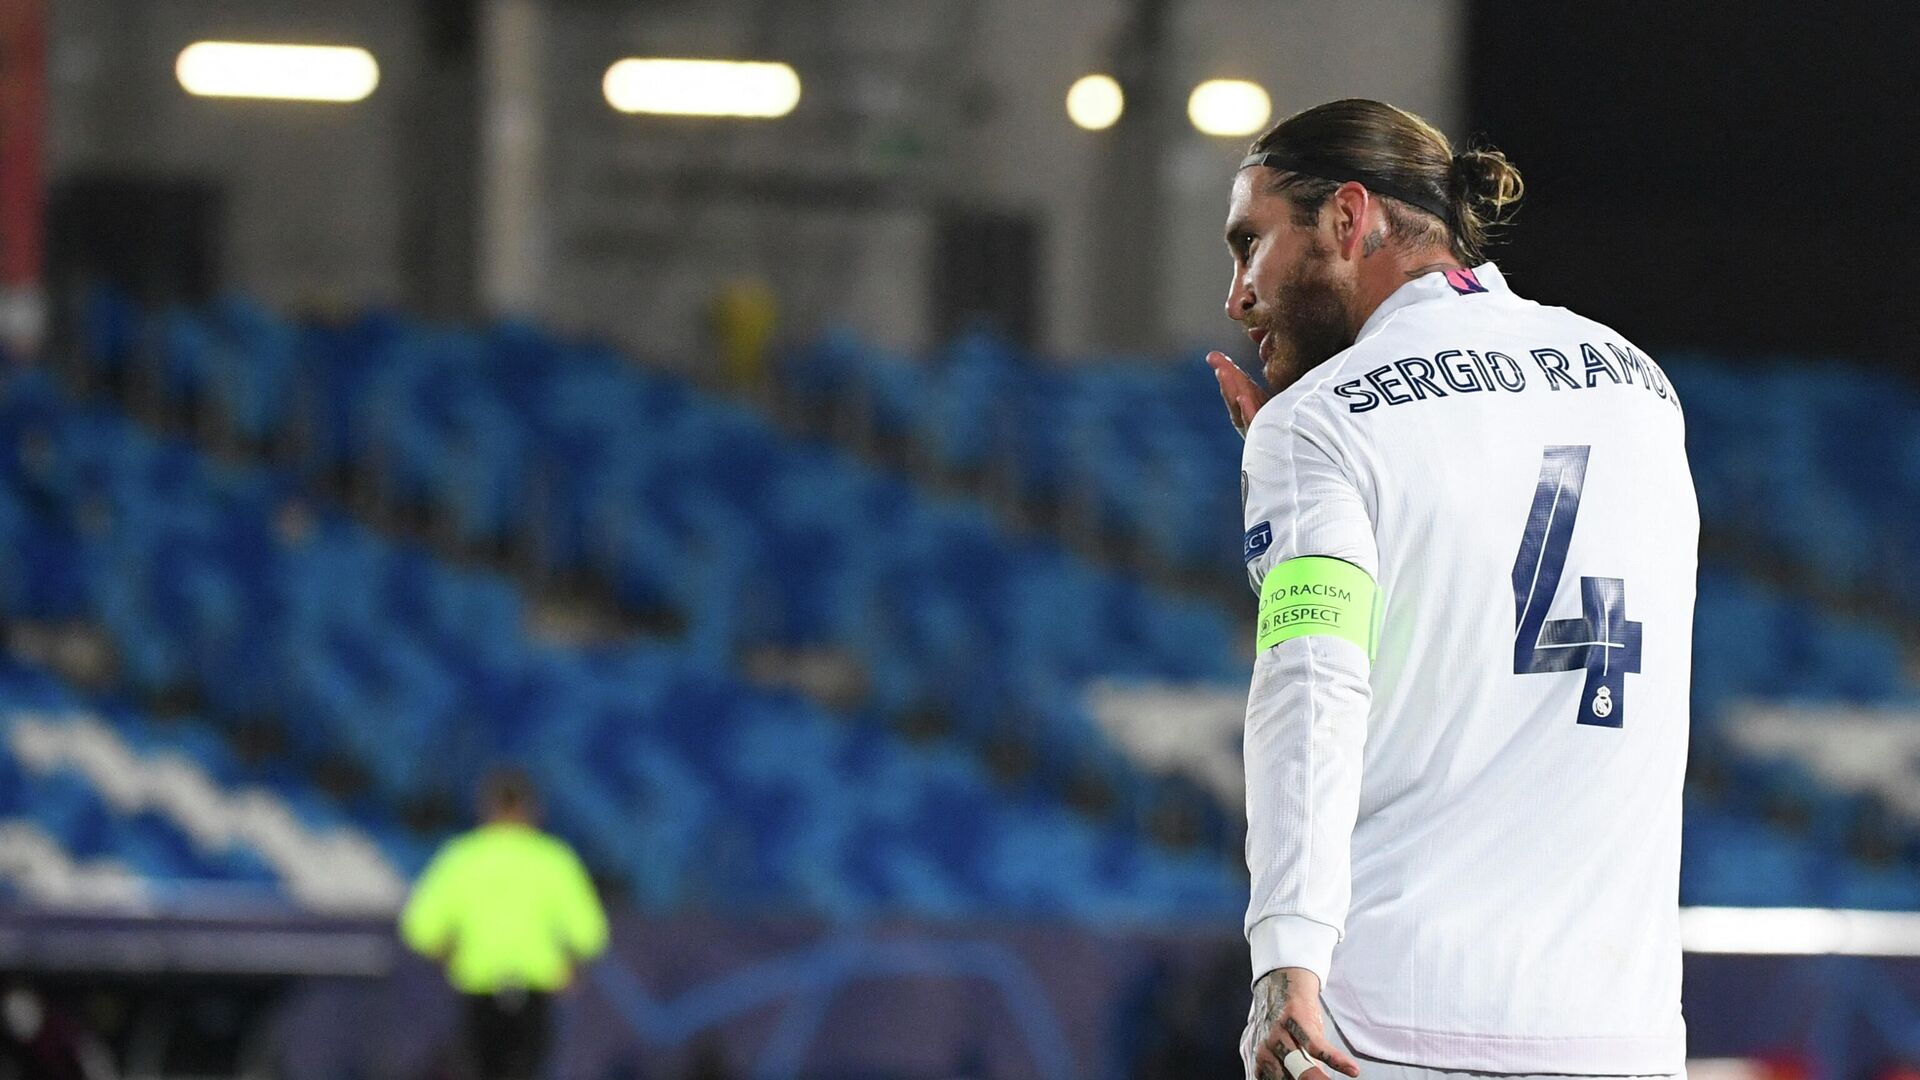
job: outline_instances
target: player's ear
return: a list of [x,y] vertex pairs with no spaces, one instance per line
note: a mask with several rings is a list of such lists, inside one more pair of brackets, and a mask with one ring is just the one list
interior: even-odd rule
[[1359,257],[1367,222],[1367,214],[1372,200],[1366,189],[1358,182],[1348,181],[1335,190],[1329,201],[1333,216],[1332,223],[1336,248],[1343,259],[1355,259]]

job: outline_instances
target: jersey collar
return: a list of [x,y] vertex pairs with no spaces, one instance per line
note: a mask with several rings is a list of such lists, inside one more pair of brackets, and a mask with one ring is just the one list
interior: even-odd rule
[[1363,324],[1356,339],[1364,338],[1381,326],[1394,312],[1418,303],[1443,299],[1461,299],[1480,294],[1511,294],[1510,289],[1494,263],[1489,261],[1467,270],[1433,271],[1401,286],[1379,305]]

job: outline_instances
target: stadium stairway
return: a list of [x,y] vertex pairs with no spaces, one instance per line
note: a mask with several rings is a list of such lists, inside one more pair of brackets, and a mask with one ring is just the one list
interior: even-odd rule
[[0,666],[0,869],[0,879],[36,902],[60,905],[163,908],[189,902],[198,907],[289,903],[310,911],[343,914],[391,911],[404,893],[405,881],[375,841],[321,800],[243,782],[229,751],[205,726],[183,721],[161,731],[129,709],[96,706],[43,672],[12,664]]
[[[147,882],[117,858],[82,860],[71,855],[69,843],[48,834],[43,828],[28,819],[0,817],[0,901],[33,903],[66,908],[111,907],[136,907],[148,904]],[[22,796],[38,799],[44,795],[22,785]]]

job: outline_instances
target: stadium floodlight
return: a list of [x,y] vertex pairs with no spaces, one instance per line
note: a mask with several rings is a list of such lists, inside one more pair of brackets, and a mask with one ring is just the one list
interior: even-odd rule
[[199,41],[187,46],[178,56],[174,70],[183,89],[197,96],[248,98],[294,101],[349,103],[364,100],[379,84],[379,66],[371,53],[359,47],[219,41]]
[[1263,87],[1251,81],[1232,79],[1211,79],[1198,84],[1189,96],[1188,115],[1195,128],[1204,134],[1216,136],[1242,137],[1256,133],[1266,125],[1271,114],[1271,100]]
[[1103,72],[1083,76],[1072,84],[1066,96],[1066,109],[1069,117],[1076,126],[1089,131],[1104,130],[1117,122],[1124,110],[1124,95],[1121,87],[1115,79]]
[[789,64],[775,62],[658,58],[625,58],[611,65],[603,78],[603,92],[609,104],[620,112],[702,117],[777,118],[794,110],[802,93],[798,75]]

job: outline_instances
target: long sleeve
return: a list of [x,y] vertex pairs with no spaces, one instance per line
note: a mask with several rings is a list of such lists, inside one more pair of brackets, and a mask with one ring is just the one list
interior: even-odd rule
[[609,932],[607,920],[589,875],[571,849],[561,846],[559,850],[556,885],[563,939],[571,956],[578,961],[588,960],[598,955],[607,945]]
[[[1350,842],[1358,807],[1362,756],[1370,707],[1368,633],[1372,628],[1372,591],[1379,561],[1371,519],[1355,482],[1282,398],[1264,409],[1249,435],[1244,461],[1246,536],[1243,552],[1254,587],[1263,593],[1259,639],[1263,644],[1256,657],[1243,736],[1248,827],[1246,847],[1252,892],[1245,922],[1254,978],[1281,966],[1313,970],[1325,983],[1351,897]],[[1362,584],[1368,627],[1357,638],[1281,625],[1305,609],[1274,600],[1276,583],[1313,564]],[[1315,563],[1288,563],[1317,555]]]
[[457,846],[457,842],[442,849],[430,862],[415,885],[403,910],[400,921],[401,936],[410,949],[433,958],[444,958],[452,944],[455,916]]

